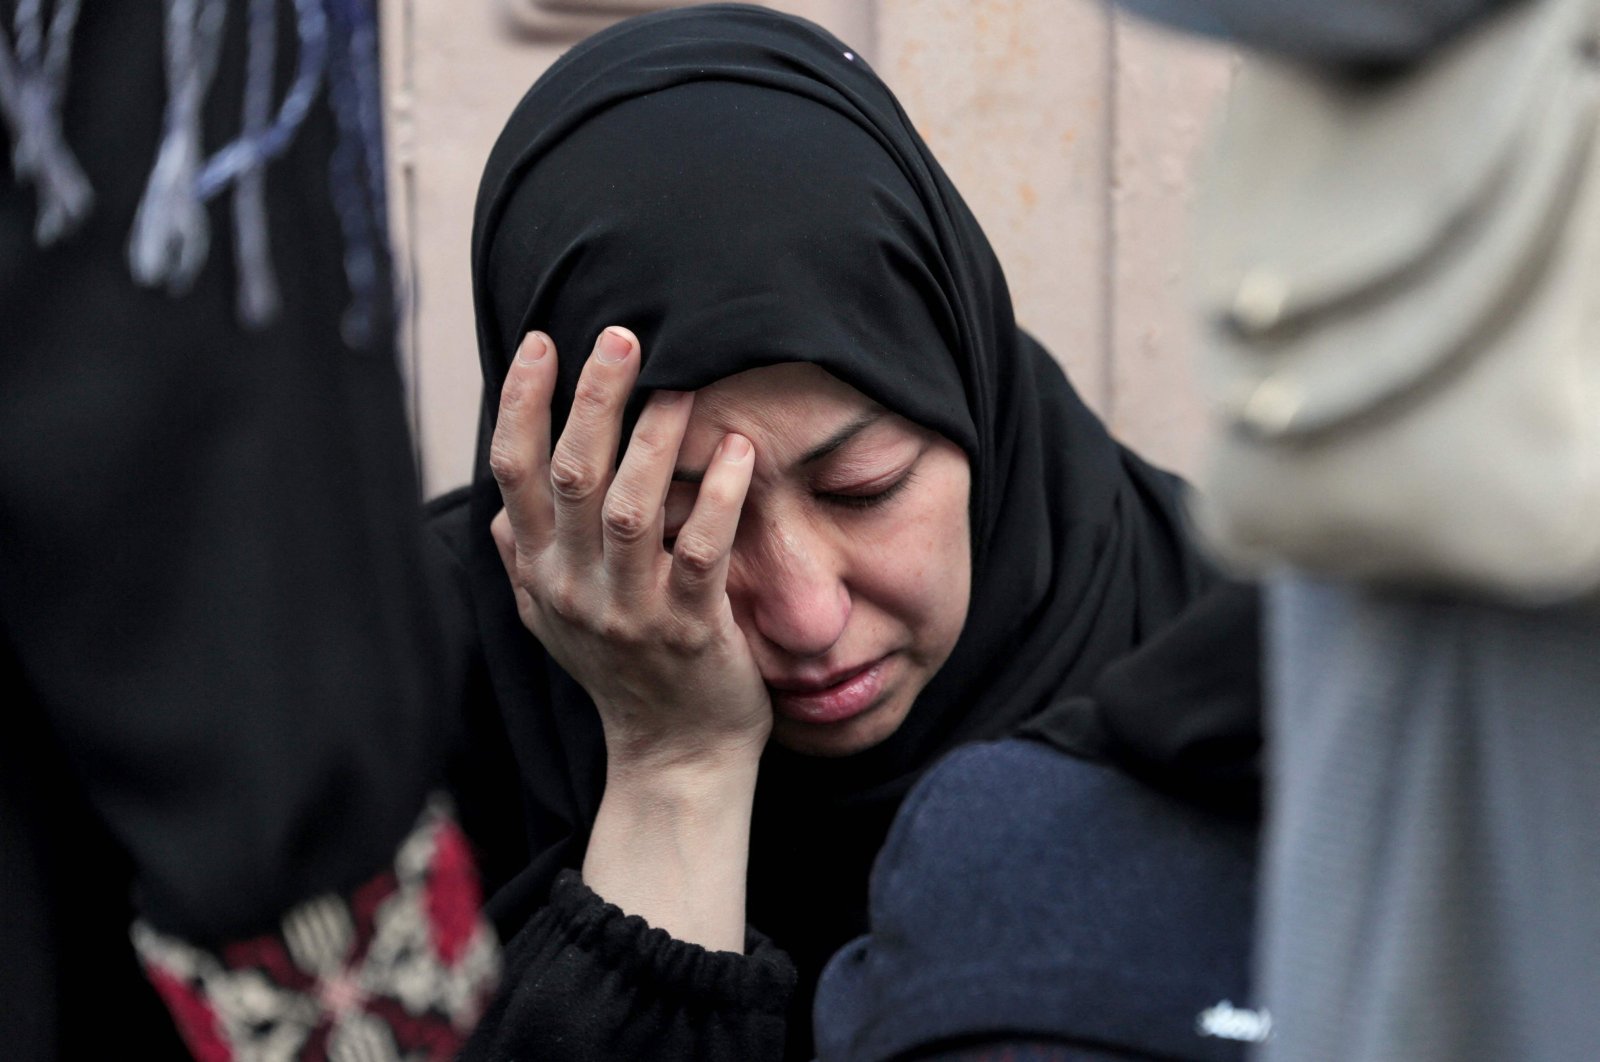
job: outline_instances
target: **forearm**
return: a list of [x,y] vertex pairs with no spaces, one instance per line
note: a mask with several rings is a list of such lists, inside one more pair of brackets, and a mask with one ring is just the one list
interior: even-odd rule
[[745,900],[751,817],[758,761],[756,750],[707,762],[644,764],[613,757],[608,766],[606,789],[595,821],[583,867],[584,882],[603,899],[682,940],[713,950],[743,952],[745,937]]

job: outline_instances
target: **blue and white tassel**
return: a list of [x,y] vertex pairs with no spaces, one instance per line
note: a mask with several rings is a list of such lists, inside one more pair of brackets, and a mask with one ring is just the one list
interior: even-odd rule
[[55,6],[46,29],[41,0],[20,0],[14,14],[15,46],[0,24],[0,112],[12,135],[12,166],[18,180],[33,184],[38,198],[34,238],[45,247],[72,232],[91,212],[94,197],[92,187],[67,144],[62,129],[61,107],[70,66],[70,50],[80,5],[78,0],[63,0]]

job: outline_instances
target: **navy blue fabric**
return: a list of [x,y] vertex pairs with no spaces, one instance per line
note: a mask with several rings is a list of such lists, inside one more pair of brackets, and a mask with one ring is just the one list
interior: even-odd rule
[[872,934],[850,943],[826,968],[817,994],[814,1031],[823,1062],[860,1062],[895,1058],[955,1040],[1047,1039],[1119,1056],[1204,1060],[1242,1060],[1246,1044],[1202,1033],[1202,1015],[1249,1006],[1248,966],[1254,903],[1255,827],[1245,819],[1221,816],[1170,798],[1113,769],[1072,758],[1045,746],[1017,739],[967,747],[945,758],[910,794],[872,873],[870,900]]
[[1224,39],[1249,47],[1307,61],[1364,65],[1401,63],[1418,58],[1434,46],[1478,18],[1518,0],[1116,0],[1126,10],[1182,30]]

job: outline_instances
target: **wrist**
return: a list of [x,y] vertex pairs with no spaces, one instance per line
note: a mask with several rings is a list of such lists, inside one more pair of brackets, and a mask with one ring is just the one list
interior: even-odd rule
[[742,729],[728,728],[709,733],[628,726],[614,721],[627,716],[601,711],[608,765],[608,778],[631,778],[642,776],[692,788],[751,775],[757,768],[773,725],[769,708]]
[[620,737],[615,739],[608,733],[606,743],[608,781],[638,782],[694,790],[710,787],[724,787],[753,775],[758,768],[765,743],[765,735],[716,742],[698,741],[693,743]]
[[606,787],[593,828],[583,867],[584,882],[603,899],[680,939],[715,950],[742,951],[744,938],[744,889],[758,757],[740,756],[715,761],[700,755],[690,760],[663,763],[659,758],[608,764]]
[[729,829],[728,820],[748,822],[759,768],[760,750],[741,747],[726,749],[697,748],[692,750],[654,748],[614,751],[609,742],[604,803],[615,818],[644,822],[669,833],[720,832]]

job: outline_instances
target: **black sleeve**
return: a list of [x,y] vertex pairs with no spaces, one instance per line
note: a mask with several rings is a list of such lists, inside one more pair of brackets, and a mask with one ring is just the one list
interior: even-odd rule
[[1420,59],[1431,49],[1480,18],[1520,0],[1116,0],[1123,9],[1182,30],[1215,37],[1293,59],[1344,65],[1388,65]]
[[619,1059],[648,1059],[654,1062],[776,1062],[783,1058],[787,1009],[797,975],[788,955],[753,930],[748,935],[746,953],[716,952],[677,939],[597,897],[572,870],[558,876],[547,905],[537,912],[506,950],[502,990],[462,1057],[469,1062],[539,1059],[554,1062],[612,1062]]

